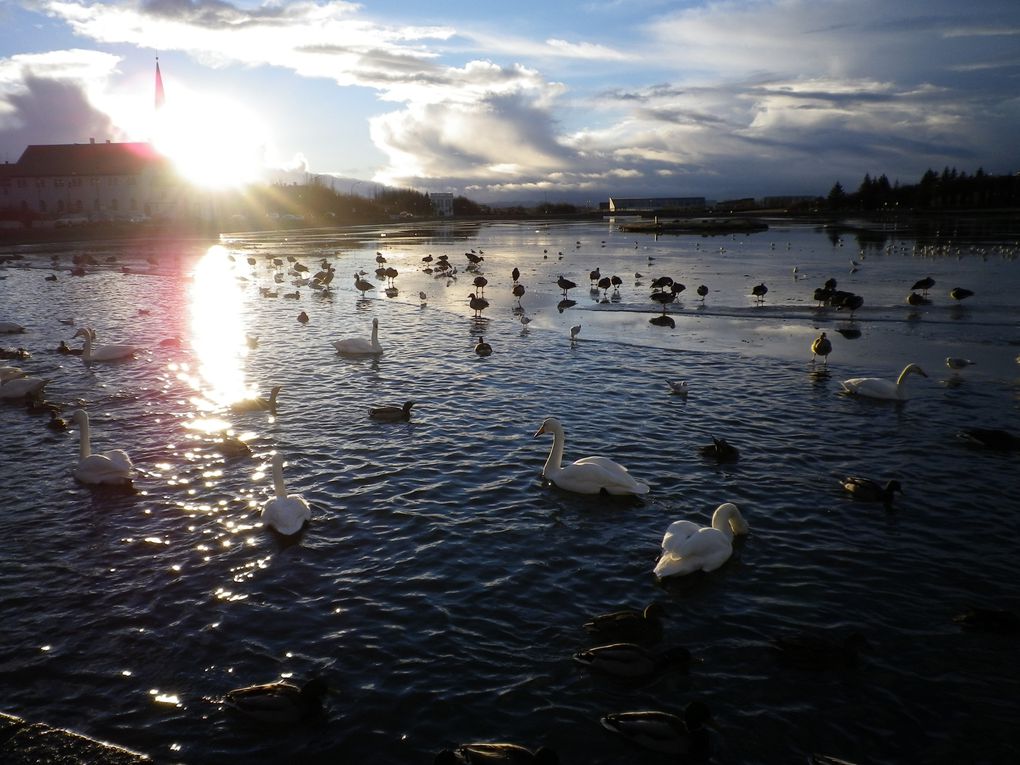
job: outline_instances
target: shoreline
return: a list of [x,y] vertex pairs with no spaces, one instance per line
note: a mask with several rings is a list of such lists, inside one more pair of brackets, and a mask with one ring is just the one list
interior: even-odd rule
[[43,762],[53,765],[79,765],[83,763],[104,763],[108,765],[135,765],[152,762],[150,757],[115,744],[98,740],[66,729],[53,727],[42,723],[32,723],[16,716],[0,712],[0,760],[9,765],[28,765]]

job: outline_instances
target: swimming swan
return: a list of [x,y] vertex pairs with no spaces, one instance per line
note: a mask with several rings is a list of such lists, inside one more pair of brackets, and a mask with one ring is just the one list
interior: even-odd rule
[[613,495],[629,495],[646,494],[650,491],[648,485],[634,479],[624,467],[609,459],[597,456],[583,458],[565,467],[561,467],[564,444],[564,431],[559,421],[555,418],[549,417],[543,422],[534,437],[547,433],[553,434],[553,444],[543,469],[542,476],[560,489],[583,494],[598,494],[604,492]]
[[362,338],[346,338],[332,342],[337,352],[341,354],[358,355],[375,355],[383,353],[383,349],[378,340],[378,319],[373,317],[372,324],[372,334],[370,340]]
[[79,459],[72,472],[75,478],[84,483],[98,485],[130,485],[133,465],[128,454],[119,448],[100,453],[92,453],[90,442],[90,426],[88,414],[83,409],[76,409],[72,415],[73,421],[78,425],[80,433],[80,448]]
[[96,361],[111,361],[132,358],[139,349],[135,346],[124,344],[106,344],[93,347],[95,332],[90,328],[81,328],[75,333],[74,337],[82,336],[84,345],[82,355],[83,360],[87,362]]
[[748,526],[736,505],[732,503],[724,503],[713,512],[711,527],[701,527],[688,520],[675,521],[668,527],[662,542],[662,553],[653,571],[658,579],[667,577],[688,574],[698,570],[709,572],[720,568],[731,556],[733,536],[748,533]]
[[296,534],[311,517],[310,507],[301,495],[287,495],[282,472],[283,456],[278,452],[273,456],[272,467],[273,479],[275,491],[275,497],[267,501],[263,506],[261,517],[263,524],[272,528],[286,536]]
[[901,401],[906,399],[903,388],[906,377],[911,373],[915,373],[927,378],[926,373],[916,364],[910,363],[903,369],[895,383],[881,378],[854,378],[841,382],[844,392],[861,396],[886,400],[894,400]]

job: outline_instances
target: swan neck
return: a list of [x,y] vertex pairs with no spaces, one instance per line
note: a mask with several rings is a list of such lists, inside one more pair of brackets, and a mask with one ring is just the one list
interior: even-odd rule
[[378,339],[378,323],[374,322],[373,323],[371,338],[372,348],[379,348],[380,346]]
[[562,428],[558,427],[550,427],[549,430],[553,436],[553,442],[543,470],[543,475],[547,475],[551,472],[557,471],[561,469],[561,465],[565,439]]
[[734,514],[732,508],[727,507],[714,512],[712,519],[712,527],[718,531],[722,532],[728,539],[732,539],[734,535],[731,520]]
[[277,456],[274,459],[272,469],[274,487],[276,496],[282,499],[286,498],[286,488],[284,482],[282,470],[282,459]]
[[80,459],[86,459],[91,455],[90,440],[90,426],[87,418],[82,418],[80,425]]

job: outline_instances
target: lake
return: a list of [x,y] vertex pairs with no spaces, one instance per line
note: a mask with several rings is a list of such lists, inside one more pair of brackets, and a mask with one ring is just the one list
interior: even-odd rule
[[[7,248],[23,257],[0,266],[0,320],[23,324],[25,334],[0,335],[0,346],[30,350],[30,359],[2,361],[47,379],[46,400],[90,412],[93,449],[124,448],[136,463],[135,493],[96,490],[73,480],[79,432],[55,432],[18,402],[0,401],[0,470],[3,485],[0,667],[6,712],[124,744],[164,762],[325,762],[430,763],[433,753],[462,741],[506,740],[557,749],[564,763],[646,763],[672,760],[634,747],[598,725],[607,711],[679,709],[698,698],[714,712],[713,762],[798,763],[817,750],[858,763],[1011,763],[1019,750],[1020,674],[1016,637],[963,629],[952,618],[970,605],[1020,610],[1018,454],[983,450],[956,437],[962,427],[1002,428],[1020,435],[1020,248],[1016,231],[989,237],[876,235],[775,220],[764,233],[721,237],[626,235],[613,223],[539,221],[223,235],[219,243],[149,241]],[[570,657],[592,644],[581,625],[596,613],[655,602],[665,609],[663,646],[686,646],[696,658],[690,669],[630,685],[590,674]],[[751,530],[719,571],[658,583],[652,573],[666,526],[681,518],[707,525],[716,505],[737,503]],[[594,453],[618,460],[652,489],[641,499],[575,495],[544,485],[540,475],[552,441],[534,433],[548,415],[564,423],[566,462]],[[282,730],[248,723],[223,708],[222,694],[241,685],[315,676],[331,686],[323,719]],[[769,640],[801,629],[868,639],[855,667],[793,668],[779,661]],[[261,527],[259,507],[274,494],[269,460],[281,452],[287,489],[308,499],[313,519],[299,539],[284,540]],[[911,400],[898,404],[842,396],[840,380],[867,375],[894,379],[909,361],[928,372],[906,381]],[[89,364],[55,349],[85,325],[96,329],[98,343],[132,343],[142,349],[133,361]],[[839,484],[847,474],[903,484],[893,509],[852,499]],[[829,278],[865,299],[855,314],[818,305],[812,293]],[[361,359],[336,354],[332,341],[369,334],[376,318],[383,355]],[[674,327],[649,323],[664,310],[649,298],[651,279],[668,275],[687,287],[665,310]],[[230,404],[282,385],[277,412],[234,412]],[[368,418],[369,407],[416,401],[410,421],[384,424]],[[740,448],[739,462],[719,465],[698,454],[716,436]],[[336,269],[328,291],[293,283],[322,269]],[[913,283],[933,277],[928,306],[906,304]],[[824,330],[833,342],[827,363],[812,360],[810,344]],[[622,278],[618,290],[591,291],[589,271]],[[480,318],[469,305],[476,275],[487,279]],[[252,456],[223,454],[224,436],[243,440]],[[399,272],[389,297],[376,255]],[[360,271],[376,286],[362,297],[353,284]],[[72,259],[89,255],[85,276],[71,277]],[[514,266],[526,291],[519,301],[510,293]],[[672,395],[666,380],[687,380],[688,396]],[[457,271],[449,277],[433,269],[442,254]],[[976,362],[960,370],[946,368],[946,356]],[[976,293],[962,302],[947,296],[953,286]],[[484,359],[473,350],[481,335],[493,348]],[[576,282],[564,305],[558,277]],[[760,282],[769,287],[762,304],[750,292]]]

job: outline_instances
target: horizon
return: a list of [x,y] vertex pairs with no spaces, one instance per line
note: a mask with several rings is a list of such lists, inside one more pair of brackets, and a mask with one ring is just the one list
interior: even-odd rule
[[[15,161],[27,145],[160,139],[196,182],[227,185],[268,169],[334,177],[356,190],[372,184],[456,194],[487,205],[508,205],[520,200],[586,204],[614,197],[703,197],[716,200],[827,194],[836,182],[851,192],[865,175],[913,184],[928,170],[950,167],[1004,176],[1020,169],[1020,149],[1012,138],[1020,113],[1015,93],[1020,64],[1014,41],[1020,33],[1020,5],[1000,0],[961,9],[947,0],[903,4],[787,1],[578,3],[479,9],[463,2],[428,9],[395,0],[365,6],[341,1],[278,5],[218,2],[85,4],[16,0],[3,12],[9,33],[0,44],[0,161]],[[155,110],[157,55],[166,95],[162,110]]]

